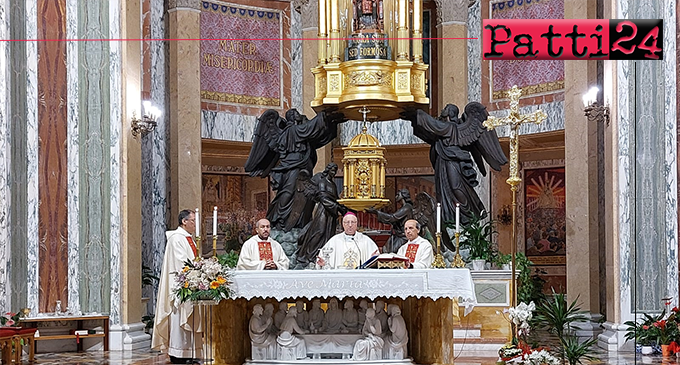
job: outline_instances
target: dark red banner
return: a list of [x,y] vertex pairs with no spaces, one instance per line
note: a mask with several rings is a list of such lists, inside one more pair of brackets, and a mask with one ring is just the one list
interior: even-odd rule
[[488,60],[663,60],[663,20],[659,19],[484,19],[483,24],[483,59]]

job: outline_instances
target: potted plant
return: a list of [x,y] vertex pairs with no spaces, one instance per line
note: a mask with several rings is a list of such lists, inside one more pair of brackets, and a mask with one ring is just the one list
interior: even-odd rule
[[511,270],[510,265],[512,259],[512,255],[510,254],[498,254],[495,258],[494,263],[499,269],[506,270]]
[[654,351],[652,346],[659,343],[659,335],[658,327],[654,326],[654,324],[662,320],[665,315],[665,310],[657,316],[654,316],[644,313],[641,322],[631,321],[624,322],[624,324],[628,326],[625,336],[626,341],[631,340],[635,341],[636,345],[636,351],[640,351],[644,355],[652,354]]
[[469,259],[473,264],[473,270],[482,270],[486,262],[494,259],[495,255],[495,251],[491,240],[492,234],[497,233],[494,228],[494,221],[490,219],[486,220],[474,214],[470,221],[464,228],[461,237],[465,240],[460,243],[461,248],[469,248]]

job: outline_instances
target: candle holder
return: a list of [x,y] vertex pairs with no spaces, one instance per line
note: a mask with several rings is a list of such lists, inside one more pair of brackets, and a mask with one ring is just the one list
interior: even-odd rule
[[441,232],[437,232],[436,234],[437,244],[437,253],[433,262],[432,265],[433,268],[446,268],[446,262],[445,262],[440,250],[441,238]]
[[216,257],[217,255],[217,235],[213,235],[213,257]]
[[195,258],[194,259],[196,262],[202,255],[202,251],[201,238],[200,236],[196,236],[194,239],[196,247],[197,254]]
[[463,261],[461,256],[459,252],[459,246],[460,232],[455,232],[456,252],[454,259],[452,263],[452,267],[457,268],[461,268],[465,267],[465,262]]

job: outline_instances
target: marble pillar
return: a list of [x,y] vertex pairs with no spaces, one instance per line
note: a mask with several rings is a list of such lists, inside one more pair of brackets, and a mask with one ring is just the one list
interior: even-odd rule
[[177,217],[181,209],[193,209],[201,205],[201,125],[200,82],[200,41],[200,0],[170,0],[168,9],[169,26],[168,39],[190,39],[178,41],[169,41],[169,68],[168,79],[170,138],[170,217]]
[[[600,313],[599,303],[599,265],[598,184],[602,183],[598,178],[598,167],[597,123],[585,117],[583,109],[582,95],[597,84],[597,65],[595,61],[565,61],[565,78],[568,84],[565,90],[564,102],[565,132],[566,245],[567,295],[570,302],[578,298],[578,304],[582,310],[589,312],[593,315]],[[596,1],[583,1],[567,0],[564,5],[566,18],[596,18]],[[591,337],[599,330],[598,325],[589,324],[579,324],[581,329],[577,334]]]
[[[461,106],[467,104],[468,98],[468,64],[467,43],[465,39],[468,35],[467,25],[468,15],[468,0],[454,0],[450,1],[436,0],[437,10],[437,20],[438,54],[438,73],[439,77],[438,84],[438,105],[442,107],[449,103]],[[445,39],[447,38],[461,38],[459,39]]]
[[[111,329],[111,350],[131,350],[149,347],[151,337],[143,331],[145,326],[141,321],[142,315],[146,314],[146,310],[142,306],[142,288],[141,283],[142,249],[140,237],[142,236],[141,191],[141,143],[142,135],[132,136],[131,129],[133,116],[142,116],[141,95],[141,67],[142,63],[141,48],[138,42],[125,42],[120,49],[121,79],[121,124],[122,128],[120,136],[121,170],[120,182],[121,186],[120,209],[121,215],[120,238],[120,324],[114,324]],[[141,39],[141,7],[140,0],[124,0],[119,3],[121,20],[121,28],[120,35],[124,38]]]
[[[9,161],[9,153],[10,149],[9,138],[9,104],[8,100],[9,74],[8,62],[4,62],[0,67],[0,308],[8,308],[10,300],[10,285],[9,278],[11,263],[10,237],[9,216],[10,202],[11,202],[9,186],[10,180]],[[10,9],[9,0],[0,0],[0,8],[5,10],[0,12],[0,39],[9,39],[9,24],[8,9]],[[0,43],[0,59],[10,60],[9,45],[5,42]]]

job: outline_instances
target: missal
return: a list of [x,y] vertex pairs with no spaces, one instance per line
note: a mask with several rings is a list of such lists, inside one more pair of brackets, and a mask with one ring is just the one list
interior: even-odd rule
[[379,255],[376,255],[370,258],[360,266],[360,269],[372,268],[383,269],[403,269],[408,267],[409,260],[407,257],[403,256],[393,253],[384,253]]

